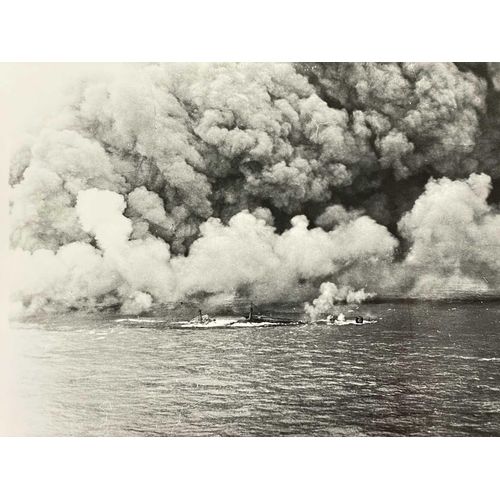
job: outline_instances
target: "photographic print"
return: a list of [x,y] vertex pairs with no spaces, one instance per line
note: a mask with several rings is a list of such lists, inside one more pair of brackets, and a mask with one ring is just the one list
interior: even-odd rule
[[30,436],[337,436],[500,436],[500,63],[346,63],[202,63],[1,64],[16,85],[29,90],[30,101],[18,102],[21,117],[9,169],[9,246],[6,277],[9,284],[9,329],[16,375],[13,390],[16,434]]

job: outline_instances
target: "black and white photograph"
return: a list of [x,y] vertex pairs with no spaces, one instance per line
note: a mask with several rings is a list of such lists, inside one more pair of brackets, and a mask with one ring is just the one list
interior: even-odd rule
[[[18,356],[20,419],[18,433],[40,436],[500,436],[500,212],[500,63],[293,63],[137,63],[74,67],[75,77],[57,83],[57,103],[37,129],[26,130],[10,162],[10,321]],[[21,67],[26,74],[50,73],[46,67]],[[64,64],[50,69],[64,74]]]
[[106,498],[397,499],[490,498],[495,491],[500,417],[500,70],[494,12],[479,1],[465,9],[425,2],[405,7],[391,2],[344,4],[256,2],[245,4],[219,2],[63,3],[51,0],[42,3],[20,2],[5,7],[0,78],[0,456],[2,498]]

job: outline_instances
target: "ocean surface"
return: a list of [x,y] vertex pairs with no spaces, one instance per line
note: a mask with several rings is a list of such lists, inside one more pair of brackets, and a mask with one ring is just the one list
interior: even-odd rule
[[[376,324],[338,326],[318,325],[229,329],[179,329],[169,326],[170,321],[191,318],[173,310],[162,316],[123,321],[123,316],[78,314],[48,317],[21,323],[11,323],[12,344],[15,355],[18,420],[25,435],[38,436],[500,436],[500,302],[424,302],[367,304],[357,311],[378,319]],[[297,318],[301,307],[285,306],[270,312]]]

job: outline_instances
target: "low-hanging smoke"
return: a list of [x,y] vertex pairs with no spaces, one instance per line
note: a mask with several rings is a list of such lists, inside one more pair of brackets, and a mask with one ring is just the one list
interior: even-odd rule
[[429,181],[423,194],[416,202],[412,210],[403,217],[399,224],[399,232],[411,245],[405,261],[405,266],[408,273],[417,278],[413,293],[431,296],[441,291],[451,294],[459,292],[485,292],[492,288],[497,291],[500,286],[500,264],[498,257],[500,250],[500,213],[488,204],[487,199],[491,189],[491,178],[484,174],[472,174],[468,179],[461,181],[452,181],[445,178]]
[[366,294],[431,296],[459,293],[499,293],[500,271],[496,258],[500,243],[497,183],[500,167],[495,155],[500,135],[500,113],[494,103],[499,91],[497,67],[462,64],[337,64],[176,64],[133,66],[126,74],[92,77],[74,87],[66,106],[20,147],[11,164],[11,266],[12,297],[18,311],[85,309],[119,305],[124,313],[134,314],[161,303],[196,297],[216,303],[231,297],[247,296],[261,302],[313,299],[321,284],[332,280],[341,291],[365,288]]
[[323,315],[338,315],[341,310],[338,304],[359,304],[374,296],[374,294],[367,293],[362,289],[356,291],[349,287],[345,286],[338,288],[334,283],[326,282],[320,286],[320,296],[314,300],[312,304],[308,303],[305,304],[305,312],[311,321],[315,321]]

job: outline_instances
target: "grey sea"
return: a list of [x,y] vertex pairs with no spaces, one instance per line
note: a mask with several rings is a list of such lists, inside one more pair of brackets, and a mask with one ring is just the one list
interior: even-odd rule
[[[17,376],[16,384],[18,419],[26,435],[39,436],[500,436],[500,302],[438,302],[384,303],[363,305],[363,313],[378,319],[376,324],[336,326],[306,324],[298,326],[228,329],[180,329],[169,326],[170,321],[189,318],[185,311],[169,311],[156,317],[126,318],[117,316],[71,314],[11,324]],[[297,318],[301,308],[290,305],[272,311]]]

